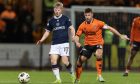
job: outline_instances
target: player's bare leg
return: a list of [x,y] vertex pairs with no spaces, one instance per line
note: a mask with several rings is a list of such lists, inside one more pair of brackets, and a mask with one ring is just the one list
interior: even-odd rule
[[61,80],[59,72],[59,68],[57,64],[57,61],[59,57],[60,56],[54,54],[50,56],[51,63],[52,67],[53,74],[55,75],[56,79],[57,80],[52,83],[61,83]]
[[102,76],[102,64],[103,64],[102,60],[102,56],[103,50],[101,49],[97,49],[95,54],[96,56],[96,62],[97,76],[97,80],[101,81],[99,82],[104,82],[105,81]]
[[131,51],[131,55],[129,57],[128,61],[125,72],[123,75],[124,76],[128,76],[128,74],[131,68],[131,64],[133,63],[133,60],[137,53],[137,51],[132,49]]
[[68,71],[71,75],[72,82],[76,81],[75,80],[75,75],[73,70],[72,72],[72,66],[70,62],[69,61],[69,60],[67,56],[62,56],[62,61],[65,65]]
[[80,56],[78,60],[77,59],[77,63],[76,66],[77,64],[76,71],[76,75],[75,84],[78,84],[80,82],[80,78],[82,71],[82,66],[83,62],[84,62],[88,59],[84,56]]

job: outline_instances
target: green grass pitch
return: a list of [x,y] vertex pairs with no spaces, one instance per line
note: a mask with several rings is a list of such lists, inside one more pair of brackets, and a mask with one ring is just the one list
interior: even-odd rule
[[[90,72],[84,71],[81,76],[80,83],[81,84],[140,84],[140,73],[138,72],[131,72],[128,77],[123,77],[122,74],[124,72],[103,72],[103,76],[106,81],[107,82],[101,83],[96,80],[96,72],[94,71],[92,72],[91,70]],[[55,79],[55,77],[54,77],[52,72],[50,71],[24,71],[30,74],[30,80],[29,84],[52,84],[52,83]],[[20,72],[23,72],[21,71],[0,71],[0,84],[19,84],[17,77]],[[73,84],[71,83],[70,74],[69,76],[68,72],[61,72],[61,74],[62,84]]]

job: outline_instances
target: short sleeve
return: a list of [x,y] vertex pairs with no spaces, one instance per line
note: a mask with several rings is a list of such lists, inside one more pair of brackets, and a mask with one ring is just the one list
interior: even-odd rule
[[70,19],[68,17],[67,19],[67,25],[69,28],[72,24]]
[[45,29],[49,31],[52,31],[53,27],[52,29],[51,22],[50,21],[46,24],[46,28]]
[[108,25],[106,24],[101,28],[105,29],[109,29]]
[[101,28],[103,28],[105,24],[103,21],[100,21],[99,23]]
[[83,32],[83,25],[81,24],[78,29],[76,34],[77,36],[81,36],[81,35]]

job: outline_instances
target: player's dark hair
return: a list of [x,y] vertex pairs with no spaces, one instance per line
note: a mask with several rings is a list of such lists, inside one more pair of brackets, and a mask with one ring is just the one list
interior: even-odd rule
[[90,13],[91,12],[92,14],[92,9],[90,8],[86,8],[84,12],[85,13]]

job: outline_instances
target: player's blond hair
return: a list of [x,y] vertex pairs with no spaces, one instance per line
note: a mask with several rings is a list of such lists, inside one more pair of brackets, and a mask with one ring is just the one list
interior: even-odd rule
[[63,8],[63,3],[59,2],[57,2],[54,4],[54,8],[59,7]]

